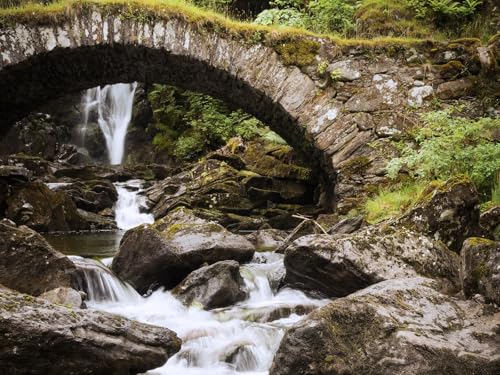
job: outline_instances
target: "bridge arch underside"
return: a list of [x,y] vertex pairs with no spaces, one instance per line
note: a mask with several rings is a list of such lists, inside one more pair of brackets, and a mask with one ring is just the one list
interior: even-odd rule
[[140,46],[115,44],[111,45],[83,46],[69,49],[57,48],[50,52],[35,55],[24,61],[15,65],[4,67],[0,72],[0,134],[4,134],[12,124],[50,100],[100,85],[128,82],[161,83],[177,86],[184,89],[201,92],[222,100],[253,115],[266,124],[309,160],[313,169],[321,191],[320,205],[330,209],[334,201],[333,195],[335,174],[328,159],[313,144],[307,137],[305,130],[280,104],[275,102],[263,93],[225,71],[213,67],[203,62],[184,55],[174,55],[162,49],[156,49]]

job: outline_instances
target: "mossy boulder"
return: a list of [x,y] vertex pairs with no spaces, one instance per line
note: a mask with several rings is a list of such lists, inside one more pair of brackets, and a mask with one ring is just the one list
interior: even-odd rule
[[459,281],[459,257],[439,242],[430,239],[418,233],[405,229],[380,225],[366,228],[352,234],[336,236],[326,235],[310,235],[299,238],[286,249],[284,262],[286,269],[285,283],[301,289],[320,292],[331,297],[342,297],[380,281],[405,277],[425,276],[437,279],[443,289],[450,291],[458,291]]
[[463,245],[461,252],[462,263],[461,270],[461,278],[464,293],[466,297],[471,297],[477,294],[483,295],[487,301],[500,305],[500,242],[477,237],[473,237],[466,240]]
[[201,305],[205,309],[210,309],[228,306],[243,300],[247,295],[244,281],[239,272],[239,263],[233,260],[227,260],[214,263],[214,264],[202,267],[190,273],[177,287],[173,289],[172,293],[186,305],[197,304]]
[[495,205],[497,206],[492,207],[480,215],[480,223],[481,227],[488,236],[496,240],[500,240],[500,205]]
[[471,301],[461,301],[438,292],[434,281],[423,278],[404,278],[384,281],[344,298],[340,298],[310,314],[287,331],[276,354],[269,375],[366,374],[400,375],[407,374],[484,374],[491,375],[500,373],[500,336],[494,333],[500,329],[500,311]]
[[104,375],[108,374],[125,375],[142,373],[162,365],[180,349],[181,341],[176,334],[168,329],[134,321],[109,313],[91,310],[86,310],[53,304],[41,299],[13,292],[0,287],[0,329],[2,336],[0,343],[0,361],[3,369],[8,369],[8,373],[13,375],[32,374],[65,374],[69,375],[84,374]]
[[120,244],[119,252],[113,260],[112,269],[116,274],[136,288],[139,292],[144,293],[152,286],[164,286],[168,288],[174,287],[191,272],[206,264],[212,264],[219,261],[232,260],[243,262],[251,260],[255,250],[253,245],[243,236],[230,233],[219,224],[202,219],[194,215],[191,210],[182,207],[173,211],[167,216],[151,225],[140,226],[126,232]]
[[89,225],[82,216],[78,213],[77,208],[70,196],[61,191],[52,191],[46,184],[37,181],[26,183],[17,187],[8,198],[6,202],[7,207],[5,216],[19,225],[26,225],[31,228],[41,232],[66,231],[77,231],[90,229]]
[[464,240],[481,232],[479,225],[479,200],[477,191],[473,183],[467,177],[455,177],[444,183],[432,183],[424,190],[415,206],[399,220],[400,224],[418,232],[423,233],[446,244],[449,248],[458,253]]
[[60,287],[77,287],[77,271],[75,265],[65,256],[52,248],[42,236],[25,226],[17,226],[5,220],[0,222],[0,283],[15,290],[37,296],[47,291]]

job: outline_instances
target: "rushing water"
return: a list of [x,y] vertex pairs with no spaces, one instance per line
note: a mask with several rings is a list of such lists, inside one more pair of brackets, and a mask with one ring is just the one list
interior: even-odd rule
[[145,207],[145,198],[140,194],[142,191],[142,180],[130,180],[124,183],[114,183],[118,193],[118,200],[115,206],[115,218],[118,228],[123,230],[127,230],[144,223],[153,223],[154,219],[153,215],[141,212]]
[[241,267],[241,274],[250,293],[248,299],[233,306],[209,311],[205,311],[196,306],[185,306],[168,291],[158,290],[146,298],[140,296],[127,284],[119,280],[103,265],[98,262],[78,257],[73,259],[77,265],[85,271],[87,291],[89,295],[88,307],[119,314],[142,322],[166,327],[175,331],[183,341],[182,349],[162,367],[148,372],[148,374],[193,374],[216,375],[245,373],[250,374],[266,374],[286,328],[300,319],[300,315],[325,304],[327,300],[319,300],[310,298],[300,291],[289,289],[276,290],[280,276],[283,271],[283,256],[275,253],[257,253],[252,262]]
[[132,117],[133,101],[137,83],[107,85],[103,87],[96,87],[87,90],[82,98],[83,116],[84,126],[82,131],[85,138],[86,127],[90,118],[90,114],[95,111],[97,112],[98,124],[105,138],[110,163],[113,165],[121,164],[124,154],[124,146],[127,129]]

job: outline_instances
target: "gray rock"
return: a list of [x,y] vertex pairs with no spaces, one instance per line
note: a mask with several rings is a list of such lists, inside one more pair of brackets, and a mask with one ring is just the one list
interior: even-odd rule
[[25,226],[17,227],[0,222],[0,283],[15,290],[37,296],[47,291],[60,287],[70,288],[77,285],[77,271],[75,265],[65,256],[52,248],[42,236]]
[[260,252],[263,251],[274,251],[278,249],[282,245],[284,241],[287,236],[287,232],[281,230],[273,229],[264,229],[260,230],[257,230],[245,237],[255,246],[256,251]]
[[492,238],[496,240],[500,240],[500,205],[496,205],[498,206],[493,207],[486,211],[481,214],[479,219],[481,228]]
[[127,231],[121,242],[119,251],[113,261],[112,268],[114,272],[142,293],[146,292],[151,284],[157,284],[170,288],[176,285],[191,272],[206,263],[210,264],[223,260],[234,260],[242,262],[251,260],[255,250],[253,245],[243,236],[233,234],[225,229],[220,225],[194,216],[191,211],[182,207],[173,211],[168,215],[154,224],[138,227]]
[[329,232],[331,234],[349,234],[354,232],[367,225],[367,224],[362,216],[358,216],[356,217],[343,219],[332,227]]
[[329,65],[326,71],[330,74],[334,74],[337,80],[342,81],[353,81],[361,78],[361,74],[353,65],[352,61],[340,61]]
[[463,245],[461,253],[462,262],[461,263],[461,277],[463,289],[465,296],[469,298],[477,294],[483,295],[488,302],[493,302],[500,306],[500,242],[486,239],[473,237],[466,240]]
[[423,102],[424,99],[432,95],[434,91],[432,87],[433,86],[421,86],[413,87],[409,92],[408,103],[413,106],[419,107],[422,106]]
[[75,308],[81,308],[83,303],[81,293],[71,288],[63,287],[59,287],[44,293],[38,297],[54,304],[64,305]]
[[459,283],[459,257],[440,243],[422,235],[403,228],[395,228],[381,225],[376,227],[368,227],[353,234],[340,236],[322,235],[311,235],[300,238],[286,249],[284,262],[286,269],[285,282],[299,288],[316,291],[332,297],[345,296],[370,285],[384,280],[407,277],[428,276],[438,279],[445,290],[457,290]]
[[443,83],[438,86],[436,91],[436,95],[441,99],[447,100],[448,99],[457,99],[463,96],[472,94],[475,88],[476,84],[473,79],[463,78],[457,80]]
[[0,361],[3,370],[8,368],[8,373],[13,375],[30,374],[60,374],[75,375],[80,374],[105,375],[109,374],[126,375],[140,373],[163,365],[167,359],[180,349],[181,342],[174,332],[167,329],[137,322],[116,315],[98,311],[74,309],[69,307],[55,305],[40,299],[6,290],[0,288],[0,331],[2,335],[0,342]]
[[467,179],[459,177],[460,178],[453,178],[441,185],[432,184],[427,187],[419,201],[414,207],[399,220],[399,223],[411,229],[428,235],[443,242],[453,251],[459,252],[465,238],[480,234],[479,221],[479,200],[477,191],[473,183]]
[[228,306],[245,299],[247,295],[245,287],[244,281],[239,272],[239,263],[232,260],[215,262],[214,264],[200,268],[190,273],[172,292],[178,298],[186,305],[190,305],[193,303],[201,304],[204,309],[210,309]]
[[500,317],[499,311],[471,301],[461,301],[437,292],[433,281],[423,278],[410,278],[384,281],[345,298],[338,299],[324,307],[313,312],[297,323],[285,334],[270,370],[270,375],[364,374],[397,375],[412,374],[479,374],[492,375],[500,373]]

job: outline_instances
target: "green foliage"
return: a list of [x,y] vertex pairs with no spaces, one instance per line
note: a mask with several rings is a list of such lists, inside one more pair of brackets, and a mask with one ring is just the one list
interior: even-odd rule
[[44,5],[49,4],[53,2],[53,0],[0,0],[0,8],[4,8],[17,7],[26,5],[31,4],[40,4]]
[[315,32],[322,33],[331,33],[329,32],[345,35],[354,28],[354,22],[353,18],[355,10],[355,7],[345,0],[318,0],[309,2],[310,24],[310,29]]
[[303,0],[277,0],[269,2],[273,8],[262,11],[256,18],[254,22],[261,25],[277,25],[299,27],[305,28],[318,33],[334,33],[344,35],[354,27],[353,18],[355,8],[349,1],[341,0],[317,0],[308,2]]
[[257,24],[266,26],[277,25],[288,26],[293,27],[306,28],[308,24],[308,17],[302,12],[296,9],[287,8],[287,9],[274,9],[267,9],[258,14],[254,22]]
[[186,91],[171,86],[155,85],[149,93],[148,97],[153,109],[155,123],[154,127],[155,135],[152,142],[158,150],[163,150],[172,156],[179,158],[192,158],[204,152],[215,149],[223,145],[231,138],[237,136],[247,140],[260,136],[264,136],[270,131],[258,120],[240,110],[233,111],[221,101],[204,94]]
[[364,206],[365,219],[372,224],[380,222],[399,215],[403,213],[409,208],[415,204],[423,190],[424,190],[425,184],[421,183],[414,183],[412,184],[398,185],[381,189],[374,197],[367,200]]
[[483,2],[483,0],[463,0],[459,1],[451,0],[407,0],[410,6],[413,8],[416,13],[417,17],[424,18],[433,17],[440,21],[444,21],[452,19],[462,19],[470,16],[474,14]]
[[436,179],[445,180],[453,176],[466,175],[473,181],[482,192],[488,191],[492,187],[495,174],[500,170],[500,145],[495,139],[495,135],[500,133],[500,119],[484,118],[473,120],[461,117],[455,117],[448,111],[439,111],[423,115],[424,126],[417,130],[413,141],[417,144],[413,146],[406,144],[401,147],[402,156],[391,160],[386,167],[389,178],[396,178],[401,169],[405,168],[413,177],[430,181]]

